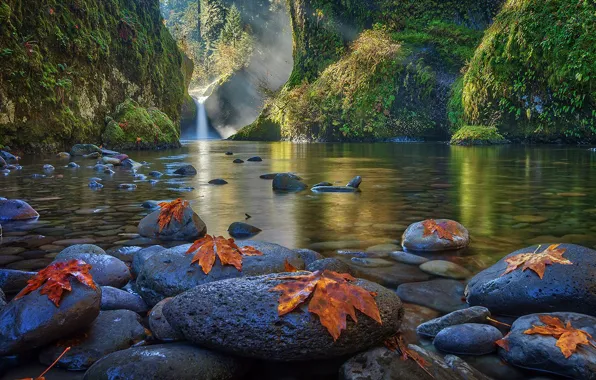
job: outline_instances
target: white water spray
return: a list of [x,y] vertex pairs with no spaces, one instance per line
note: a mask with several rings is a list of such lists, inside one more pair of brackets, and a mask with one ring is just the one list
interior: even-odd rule
[[218,81],[216,79],[214,82],[206,86],[206,87],[194,89],[189,92],[195,103],[197,110],[196,124],[195,128],[196,134],[196,139],[208,139],[211,137],[209,133],[209,128],[206,109],[205,108],[205,102],[208,98],[212,90],[212,86]]

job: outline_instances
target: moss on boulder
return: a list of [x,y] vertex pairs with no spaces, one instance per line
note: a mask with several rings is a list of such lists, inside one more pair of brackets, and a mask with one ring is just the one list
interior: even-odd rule
[[467,146],[476,145],[489,145],[504,144],[508,142],[497,130],[495,127],[479,126],[471,126],[467,125],[460,128],[452,137],[450,143],[453,145],[463,145]]

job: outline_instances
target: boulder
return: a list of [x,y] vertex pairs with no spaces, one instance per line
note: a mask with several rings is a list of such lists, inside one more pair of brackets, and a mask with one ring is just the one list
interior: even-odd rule
[[136,276],[138,276],[140,270],[144,264],[145,261],[154,254],[163,251],[167,249],[159,245],[154,245],[149,247],[141,249],[134,254],[131,267],[132,273]]
[[164,299],[155,305],[151,310],[148,316],[148,323],[151,331],[156,339],[167,342],[170,341],[179,341],[184,340],[184,337],[180,331],[174,329],[167,320],[163,314],[163,306],[173,298],[169,297]]
[[495,352],[497,347],[495,342],[503,338],[502,333],[495,327],[487,324],[469,323],[466,323],[443,328],[436,336],[433,341],[433,345],[440,351],[452,354],[461,355],[485,355]]
[[101,157],[101,153],[95,152],[92,153],[83,155],[82,157],[88,159],[97,159]]
[[434,338],[439,332],[445,328],[466,323],[487,323],[487,317],[491,316],[490,311],[486,308],[478,306],[474,306],[452,312],[439,318],[433,319],[427,322],[420,324],[415,331],[420,335],[427,338]]
[[88,369],[83,380],[113,380],[118,379],[141,380],[229,380],[240,379],[250,366],[244,361],[185,343],[170,343],[130,348],[126,350],[118,351],[104,357]]
[[[524,368],[555,374],[569,378],[587,380],[596,380],[596,356],[593,348],[578,346],[577,350],[569,358],[565,358],[560,349],[556,346],[557,338],[551,336],[535,334],[530,335],[523,332],[535,326],[543,325],[539,318],[540,314],[530,314],[517,319],[513,324],[507,339],[509,350],[499,349],[499,354],[507,363]],[[582,330],[596,337],[596,318],[583,314],[563,312],[546,314],[558,318],[565,324],[570,321],[572,327]]]
[[184,176],[193,176],[197,175],[197,171],[195,167],[189,164],[187,165],[182,166],[173,172],[175,173],[173,174]]
[[125,263],[114,257],[104,254],[88,253],[72,251],[67,253],[63,251],[56,256],[54,262],[65,261],[73,259],[79,259],[84,261],[92,266],[90,272],[95,282],[101,286],[110,286],[120,288],[127,284],[131,280],[131,275],[129,270]]
[[243,256],[242,271],[238,271],[235,267],[229,265],[223,266],[218,257],[210,273],[206,275],[197,263],[191,265],[193,255],[187,255],[186,251],[190,248],[189,244],[172,248],[152,255],[141,265],[136,282],[138,292],[149,305],[153,306],[163,299],[174,296],[199,285],[231,278],[253,276],[284,272],[286,260],[298,269],[304,269],[303,261],[295,252],[279,245],[264,242],[247,240],[235,243],[240,247],[251,246],[263,252],[263,256]]
[[425,233],[426,227],[422,224],[426,221],[411,224],[404,232],[402,238],[402,245],[406,250],[423,252],[426,251],[430,252],[450,250],[454,250],[464,248],[469,244],[469,234],[466,228],[457,222],[452,220],[444,219],[436,219],[435,222],[440,227],[445,227],[451,231],[455,232],[452,239],[440,238],[437,232],[429,234]]
[[229,235],[235,238],[241,239],[245,238],[249,238],[259,234],[262,230],[256,227],[246,223],[240,222],[234,222],[229,226],[228,231]]
[[111,164],[115,166],[120,166],[122,161],[117,158],[113,157],[104,157],[106,156],[102,157],[102,163],[106,165],[109,164]]
[[95,145],[91,144],[76,144],[71,148],[70,155],[73,156],[82,156],[87,155],[92,153],[96,153],[101,154],[102,152],[100,148]]
[[70,280],[72,291],[64,291],[59,308],[45,295],[41,295],[38,289],[17,300],[13,300],[0,310],[0,356],[20,353],[40,347],[67,336],[78,329],[82,329],[90,325],[98,315],[100,310],[101,290],[99,285],[95,290],[74,280]]
[[[521,267],[503,276],[507,266],[506,259],[521,253],[532,253],[538,249],[537,245],[521,249],[506,256],[490,267],[479,273],[470,280],[466,289],[467,302],[473,306],[483,306],[489,309],[492,313],[510,316],[519,316],[541,312],[569,311],[596,316],[596,279],[594,275],[596,271],[596,251],[582,246],[571,244],[561,244],[558,249],[566,249],[563,258],[572,261],[572,265],[553,264],[546,267],[543,279],[530,269],[522,271]],[[541,252],[549,246],[542,245]]]
[[293,361],[325,359],[352,354],[383,342],[398,331],[403,315],[401,302],[395,293],[377,284],[359,279],[355,284],[378,294],[375,298],[383,323],[382,325],[357,311],[359,323],[355,323],[348,317],[346,328],[335,342],[325,327],[321,324],[318,315],[308,312],[308,305],[303,304],[290,313],[280,317],[277,309],[279,293],[270,290],[282,282],[279,278],[288,274],[272,274],[262,276],[231,279],[215,282],[194,288],[174,298],[164,306],[164,314],[172,326],[182,332],[186,339],[197,345],[236,355],[275,361]]
[[139,234],[144,237],[156,239],[164,241],[193,241],[204,236],[207,232],[207,228],[205,224],[201,219],[194,211],[191,207],[186,207],[183,214],[182,223],[173,217],[169,224],[160,231],[158,221],[161,210],[157,210],[148,215],[140,221],[138,228]]
[[299,177],[291,173],[280,173],[275,176],[273,180],[272,187],[274,191],[288,192],[301,191],[307,188],[307,185],[300,181]]
[[[143,340],[148,336],[141,322],[140,316],[131,310],[111,310],[109,311],[101,311],[89,328],[56,342],[42,350],[38,358],[41,363],[49,366],[59,357],[66,347],[71,346],[70,350],[56,363],[57,367],[75,371],[87,370],[94,362],[111,353],[129,348],[136,343]],[[76,339],[76,344],[71,343]]]
[[21,200],[11,199],[9,200],[0,200],[0,221],[28,220],[31,219],[38,218],[39,216],[38,212],[31,207],[27,202]]
[[459,281],[447,279],[437,279],[435,280],[412,283],[407,283],[399,285],[397,289],[397,294],[403,301],[429,307],[438,311],[445,313],[449,313],[467,307],[466,303],[463,301],[464,285]]
[[149,308],[142,298],[138,295],[127,292],[127,291],[108,286],[102,286],[101,305],[101,310],[129,310],[138,313],[146,313],[149,309]]
[[362,183],[362,179],[360,176],[356,176],[345,185],[348,187],[359,188],[360,184]]

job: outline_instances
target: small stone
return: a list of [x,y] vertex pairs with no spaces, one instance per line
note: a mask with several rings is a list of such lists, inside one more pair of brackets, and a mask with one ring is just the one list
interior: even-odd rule
[[466,308],[452,312],[440,318],[434,319],[419,325],[415,331],[420,335],[429,338],[433,338],[443,329],[451,326],[469,323],[486,323],[491,314],[487,308],[479,306],[475,306],[473,307]]
[[72,156],[68,153],[66,152],[61,152],[57,153],[56,157],[63,159],[68,159]]
[[235,238],[241,239],[245,238],[249,238],[259,234],[262,230],[256,227],[246,223],[240,222],[234,222],[229,226],[228,231],[229,235]]
[[356,188],[349,186],[317,186],[319,187],[314,187],[310,190],[316,193],[356,193],[360,191],[358,188]]
[[348,187],[359,188],[360,184],[362,183],[362,179],[360,176],[356,176],[351,180],[349,182],[346,186]]
[[100,189],[104,187],[101,183],[95,181],[91,181],[88,185],[90,188],[95,189]]
[[533,223],[531,224],[547,222],[548,218],[547,217],[535,215],[518,215],[513,217],[513,221],[514,220],[521,223]]
[[471,276],[471,272],[465,268],[457,264],[448,261],[442,260],[431,260],[433,261],[428,261],[420,265],[420,269],[425,272],[431,274],[443,277],[451,278],[456,279],[465,279]]
[[454,250],[464,248],[469,245],[469,234],[466,228],[456,221],[445,219],[437,219],[433,221],[440,227],[445,226],[454,232],[453,236],[449,239],[445,239],[438,236],[437,232],[430,234],[426,233],[427,228],[423,224],[428,221],[417,222],[410,225],[403,234],[402,239],[402,246],[407,250],[415,252],[422,252],[426,251],[431,252],[450,250]]
[[155,209],[160,208],[158,202],[154,201],[146,201],[141,204],[141,205],[143,208],[150,209]]
[[355,265],[372,268],[385,267],[391,266],[395,264],[394,263],[390,261],[380,258],[368,258],[352,257],[351,262]]
[[240,159],[236,159],[232,162],[236,164],[244,163],[244,161]]
[[163,176],[163,173],[162,173],[158,171],[152,171],[148,173],[148,175],[155,178],[159,178]]
[[503,338],[502,333],[495,327],[490,325],[473,323],[467,323],[444,328],[438,333],[433,341],[433,345],[441,351],[452,354],[461,355],[482,355],[489,354],[496,351],[496,341]]
[[255,157],[248,158],[247,161],[252,162],[259,162],[263,161],[261,157],[257,156],[253,156]]
[[419,265],[429,261],[427,258],[409,253],[401,251],[395,251],[389,253],[389,257],[390,257],[396,261],[407,264],[415,265]]
[[209,180],[209,184],[216,185],[225,185],[229,183],[226,180],[222,179],[214,179],[210,181]]
[[193,176],[197,175],[197,171],[195,167],[191,165],[184,165],[176,170],[174,173],[175,174],[183,176]]
[[73,162],[69,162],[67,165],[68,168],[80,168],[80,165],[76,164],[78,163]]
[[129,184],[125,183],[123,184],[119,184],[118,188],[120,189],[129,190],[134,190],[138,187],[137,186],[136,184]]
[[226,152],[225,155],[229,155],[227,156],[232,155],[234,154],[234,153],[230,151]]
[[53,171],[55,170],[54,166],[53,166],[49,164],[45,164],[43,167],[43,170],[47,172]]
[[379,252],[386,253],[395,251],[399,250],[399,246],[395,244],[387,243],[389,244],[380,244],[368,247],[366,250],[368,252]]

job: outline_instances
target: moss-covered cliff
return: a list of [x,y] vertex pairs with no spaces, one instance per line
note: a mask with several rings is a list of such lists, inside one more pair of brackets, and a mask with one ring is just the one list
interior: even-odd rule
[[459,104],[450,104],[449,99],[456,86],[461,87],[461,69],[473,53],[482,36],[482,30],[487,27],[503,1],[442,0],[404,1],[387,0],[377,1],[288,0],[294,39],[294,70],[286,86],[274,97],[270,99],[258,120],[231,138],[238,139],[264,139],[319,140],[327,141],[380,139],[402,136],[446,137],[451,115],[457,120],[457,115],[463,112]]
[[185,93],[184,62],[175,42],[163,25],[158,0],[39,0],[34,3],[22,0],[2,0],[0,8],[0,144],[22,147],[27,150],[57,149],[76,142],[101,142],[101,135],[105,127],[105,117],[116,109],[117,105],[131,98],[144,107],[157,107],[177,123]]
[[482,42],[475,54],[466,73],[463,91],[463,104],[466,118],[473,123],[495,125],[507,138],[546,141],[561,139],[569,141],[594,141],[596,137],[596,1],[590,0],[508,0],[492,26],[487,30]]

